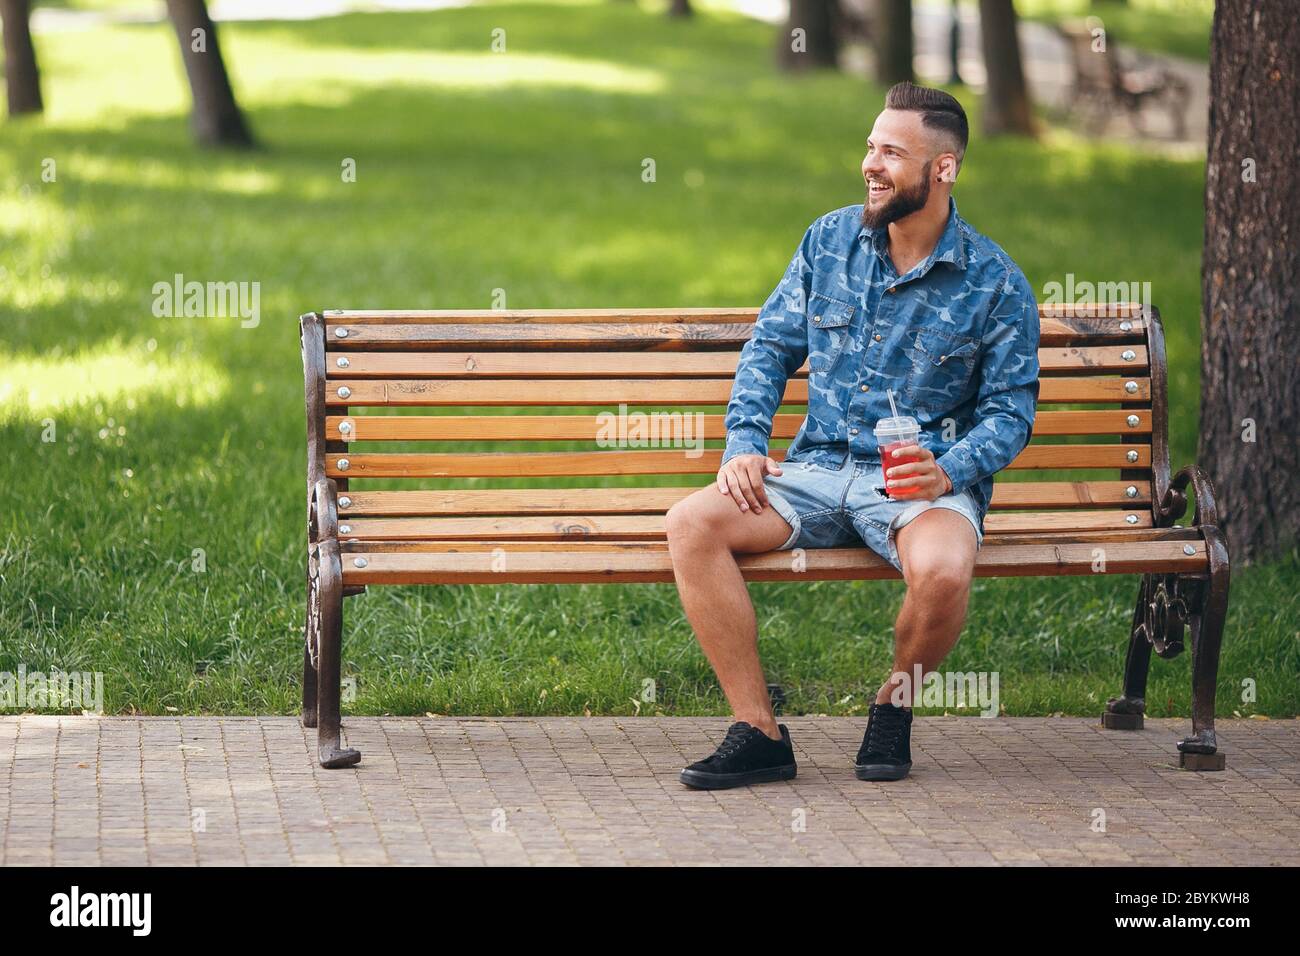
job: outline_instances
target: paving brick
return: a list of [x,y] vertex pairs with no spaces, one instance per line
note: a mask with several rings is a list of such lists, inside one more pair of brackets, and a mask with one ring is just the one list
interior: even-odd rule
[[1300,864],[1300,722],[1219,721],[1228,770],[1194,775],[1177,770],[1173,742],[1186,731],[1186,721],[1150,718],[1142,732],[1106,732],[1090,719],[918,718],[914,726],[915,768],[904,781],[873,785],[855,780],[851,764],[862,735],[861,718],[788,718],[800,767],[795,781],[723,792],[691,792],[676,781],[679,767],[710,752],[728,725],[720,718],[348,718],[344,733],[365,755],[357,770],[323,771],[314,762],[314,732],[285,717],[78,718],[30,716],[0,718],[0,865],[635,865],[1263,865]]

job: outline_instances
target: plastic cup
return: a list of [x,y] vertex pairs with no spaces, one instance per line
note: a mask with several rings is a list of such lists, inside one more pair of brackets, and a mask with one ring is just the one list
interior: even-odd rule
[[[919,456],[911,455],[897,457],[892,453],[899,448],[919,444],[920,430],[919,423],[909,415],[880,419],[873,430],[877,441],[882,463],[882,471],[887,472],[890,467],[920,460]],[[891,497],[898,493],[906,493],[913,490],[912,486],[890,488],[886,485],[887,493]]]

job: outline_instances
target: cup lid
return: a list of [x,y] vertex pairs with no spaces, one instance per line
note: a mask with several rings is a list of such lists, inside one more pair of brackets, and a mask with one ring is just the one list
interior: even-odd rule
[[873,429],[877,432],[903,432],[919,430],[919,423],[913,418],[909,416],[881,418]]

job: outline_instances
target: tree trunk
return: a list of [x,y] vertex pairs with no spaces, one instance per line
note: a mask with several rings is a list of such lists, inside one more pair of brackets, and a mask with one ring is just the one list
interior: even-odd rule
[[26,0],[0,0],[0,20],[3,24],[6,83],[9,115],[16,116],[21,114],[42,112],[43,104],[40,90],[39,73],[29,25],[30,3]]
[[877,27],[874,31],[876,42],[876,71],[878,82],[887,86],[914,79],[913,65],[914,49],[911,0],[877,0]]
[[216,28],[209,16],[204,0],[167,0],[167,8],[179,41],[193,100],[192,127],[197,140],[204,145],[248,147],[253,146],[253,138],[236,103],[219,47]]
[[670,17],[690,17],[693,13],[690,0],[672,0],[668,13]]
[[777,62],[782,69],[795,71],[818,68],[838,68],[839,38],[837,30],[837,14],[838,0],[790,0],[788,18],[782,31],[778,33]]
[[963,84],[960,72],[961,26],[960,7],[959,0],[951,0],[951,18],[949,52],[950,64],[950,70],[949,85],[955,85]]
[[1008,134],[1034,135],[1036,131],[1030,100],[1025,80],[1017,32],[1017,17],[1012,0],[979,0],[982,52],[987,74],[987,82],[983,108],[983,132],[989,136]]
[[1300,364],[1296,357],[1295,338],[1300,312],[1300,181],[1293,152],[1300,135],[1300,82],[1295,65],[1300,59],[1300,29],[1291,0],[1217,0],[1212,29],[1204,255],[1202,273],[1202,331],[1200,461],[1215,482],[1221,526],[1227,531],[1233,560],[1267,559],[1295,545],[1300,527],[1300,443],[1294,430],[1300,418]]

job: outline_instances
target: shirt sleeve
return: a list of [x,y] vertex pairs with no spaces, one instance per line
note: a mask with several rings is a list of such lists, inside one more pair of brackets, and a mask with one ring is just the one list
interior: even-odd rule
[[806,308],[811,288],[817,222],[808,228],[783,277],[760,311],[751,336],[741,352],[725,419],[726,443],[722,463],[740,454],[767,454],[773,417],[783,396],[788,379],[805,361],[808,351]]
[[991,312],[982,341],[981,362],[978,372],[980,381],[975,412],[976,424],[966,435],[936,461],[952,481],[952,493],[958,493],[1005,468],[1026,446],[1032,434],[1039,388],[1039,317],[1035,296],[1022,272],[1013,266],[1004,280],[1002,291]]

